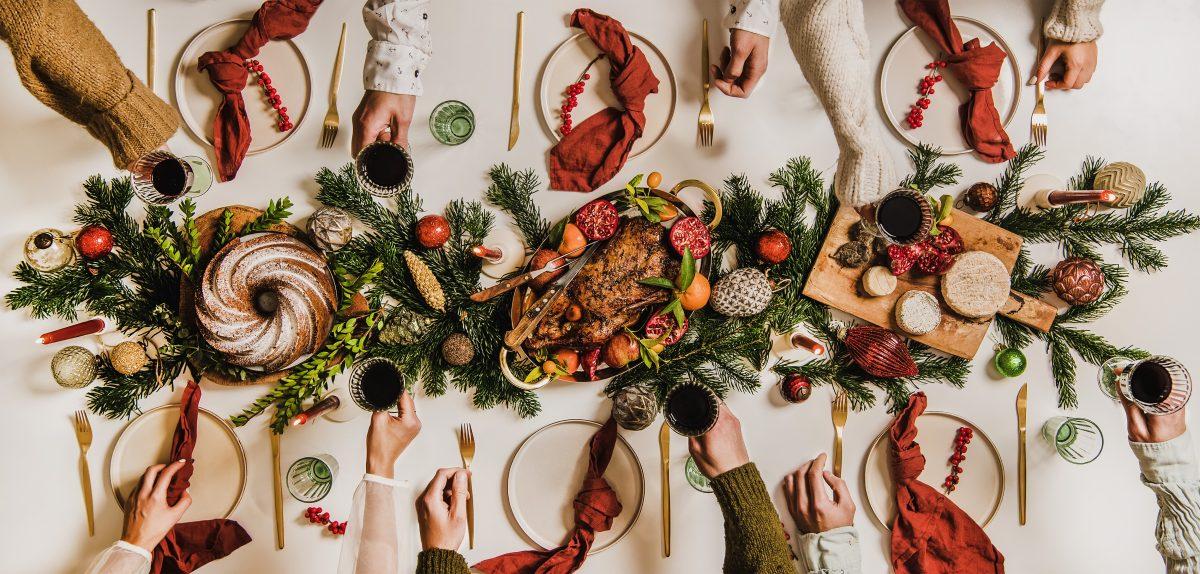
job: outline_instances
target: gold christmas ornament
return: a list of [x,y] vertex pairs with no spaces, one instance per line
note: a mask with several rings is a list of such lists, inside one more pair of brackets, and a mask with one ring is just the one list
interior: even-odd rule
[[140,371],[148,364],[149,360],[144,347],[138,342],[130,340],[122,342],[111,349],[107,355],[114,370],[124,375],[131,375]]
[[444,360],[449,364],[453,366],[461,366],[470,362],[474,357],[475,351],[473,345],[470,340],[465,334],[459,333],[454,333],[445,339],[442,344],[441,349]]
[[51,368],[54,379],[61,386],[67,388],[81,388],[86,386],[94,380],[97,372],[96,357],[92,352],[82,346],[68,346],[58,351],[54,356],[51,363]]
[[1116,162],[1106,165],[1099,170],[1095,176],[1094,185],[1096,189],[1113,191],[1117,196],[1117,200],[1108,204],[1112,207],[1121,208],[1128,208],[1141,199],[1145,193],[1147,182],[1144,172],[1135,165],[1125,162]]
[[404,258],[417,288],[422,297],[430,307],[440,312],[445,311],[445,297],[441,286],[436,277],[426,264],[414,253],[410,251],[404,251]]

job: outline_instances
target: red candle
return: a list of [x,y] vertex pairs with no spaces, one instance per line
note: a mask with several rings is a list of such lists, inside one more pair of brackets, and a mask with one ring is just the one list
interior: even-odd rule
[[301,426],[324,413],[330,411],[337,409],[340,405],[340,399],[334,395],[330,395],[313,404],[310,408],[309,408],[291,419],[290,424],[293,426]]
[[102,331],[106,328],[106,324],[104,320],[100,318],[94,318],[89,320],[43,334],[36,341],[41,344],[51,344],[87,335],[98,333]]
[[471,252],[478,257],[479,257],[493,263],[497,262],[503,258],[503,252],[498,248],[494,248],[482,245],[478,245],[471,248]]
[[815,355],[819,356],[824,354],[826,350],[824,346],[818,341],[812,338],[806,336],[798,332],[791,334],[790,341],[793,348],[799,348],[804,349]]

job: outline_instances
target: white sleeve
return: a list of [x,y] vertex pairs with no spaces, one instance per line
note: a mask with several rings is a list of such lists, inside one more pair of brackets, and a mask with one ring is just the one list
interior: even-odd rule
[[371,36],[364,62],[364,89],[401,94],[421,95],[423,89],[420,75],[432,57],[432,42],[429,24],[429,10],[430,0],[367,0],[363,8],[364,22]]
[[798,542],[800,571],[806,574],[862,574],[861,553],[857,530],[852,526],[834,528],[826,532],[798,535]]
[[96,558],[85,572],[87,574],[149,574],[151,565],[151,554],[142,548],[123,541],[118,541],[111,546],[107,548]]
[[1160,509],[1156,531],[1157,547],[1165,562],[1168,574],[1200,574],[1200,468],[1190,431],[1176,438],[1162,443],[1130,443],[1131,448],[1138,459],[1142,473],[1142,481],[1155,493]]
[[417,529],[411,486],[407,483],[367,474],[355,492],[353,506],[343,539],[338,574],[393,574],[416,571],[416,549],[413,536]]
[[726,0],[728,6],[724,22],[726,28],[740,29],[762,35],[771,38],[778,26],[780,10],[779,0]]

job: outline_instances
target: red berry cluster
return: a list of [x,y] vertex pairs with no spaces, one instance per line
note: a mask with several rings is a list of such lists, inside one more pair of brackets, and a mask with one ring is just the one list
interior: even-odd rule
[[908,126],[913,129],[923,126],[923,111],[928,108],[931,102],[928,96],[935,93],[935,85],[945,79],[938,70],[947,66],[947,62],[938,60],[926,65],[925,68],[931,71],[919,81],[918,92],[921,96],[911,107],[906,119]]
[[326,525],[329,532],[336,535],[344,535],[348,524],[346,521],[340,522],[330,520],[330,514],[326,512],[320,507],[313,506],[306,509],[305,516],[311,523],[316,524]]
[[272,86],[272,82],[269,74],[265,73],[263,66],[259,61],[251,59],[252,60],[246,60],[244,64],[248,71],[258,75],[258,84],[263,88],[268,100],[277,113],[279,118],[277,124],[277,128],[281,131],[288,131],[295,128],[289,117],[287,107],[282,105],[282,101],[276,89]]
[[573,131],[573,121],[571,113],[578,105],[578,96],[584,92],[585,82],[591,78],[589,71],[592,66],[604,56],[601,55],[592,60],[581,74],[575,83],[571,84],[565,89],[564,94],[565,98],[563,103],[560,107],[560,119],[562,124],[558,131],[562,136],[566,136]]
[[960,464],[967,459],[965,455],[969,444],[973,436],[973,430],[968,427],[960,427],[957,432],[954,452],[949,459],[951,466],[951,470],[950,475],[944,480],[943,487],[947,493],[953,492],[956,488],[960,480],[960,475],[964,472]]

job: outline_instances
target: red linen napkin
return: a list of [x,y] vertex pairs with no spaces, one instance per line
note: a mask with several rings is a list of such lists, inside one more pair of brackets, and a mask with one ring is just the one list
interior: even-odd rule
[[617,496],[603,476],[611,458],[617,435],[617,428],[614,420],[610,418],[590,439],[590,460],[588,470],[573,504],[575,511],[575,529],[565,545],[550,551],[533,550],[512,552],[480,562],[472,567],[488,574],[568,574],[582,567],[597,532],[607,531],[612,527],[613,519],[621,513],[622,506]]
[[891,472],[896,484],[897,515],[891,527],[891,557],[894,574],[1004,574],[1004,559],[981,528],[965,512],[935,489],[918,480],[926,461],[916,440],[917,432],[916,421],[926,408],[927,398],[922,392],[911,395],[907,406],[896,418],[889,432],[892,449]]
[[576,9],[572,16],[571,26],[581,28],[607,57],[612,69],[610,77],[612,90],[623,109],[609,107],[589,117],[562,138],[549,154],[550,189],[590,192],[612,179],[624,165],[635,141],[642,136],[645,123],[644,102],[647,96],[658,91],[658,80],[641,50],[634,45],[621,22],[588,9]]
[[214,87],[223,94],[223,101],[219,104],[213,125],[215,155],[220,181],[227,181],[234,178],[245,156],[251,141],[251,131],[241,91],[246,87],[248,76],[244,61],[254,57],[268,41],[289,39],[303,32],[323,0],[266,0],[254,14],[250,25],[240,40],[226,50],[206,52],[199,59],[199,70],[207,72]]
[[[201,521],[177,524],[155,548],[151,568],[151,574],[184,574],[189,573],[214,560],[224,557],[251,540],[247,532],[235,521],[223,519],[213,519]],[[196,381],[190,381],[184,391],[180,407],[180,419],[173,438],[170,460],[191,459],[197,437],[197,414],[201,391]],[[177,472],[168,486],[167,497],[168,503],[174,505],[189,486],[194,466],[189,462]]]
[[961,128],[966,141],[987,162],[998,163],[1015,157],[1015,151],[996,109],[991,90],[998,78],[1007,54],[994,43],[983,47],[977,37],[964,44],[949,9],[948,0],[898,0],[900,8],[914,24],[924,30],[939,48],[947,54],[946,59],[950,71],[960,83],[970,91],[969,99],[960,107]]

